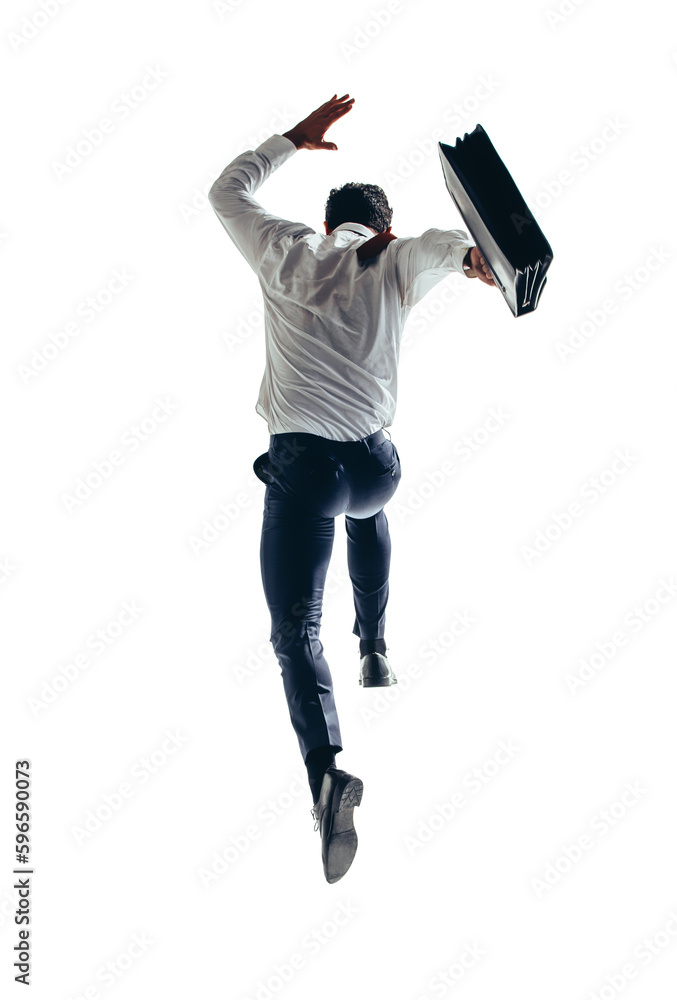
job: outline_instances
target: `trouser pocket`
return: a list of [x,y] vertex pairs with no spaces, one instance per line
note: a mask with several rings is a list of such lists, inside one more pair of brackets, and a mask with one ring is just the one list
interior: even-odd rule
[[266,452],[256,458],[253,464],[253,469],[257,478],[266,484],[271,485],[274,481],[269,468],[269,459],[268,452]]
[[370,452],[371,454],[382,468],[383,473],[392,473],[399,462],[399,455],[395,446],[390,439],[386,439]]

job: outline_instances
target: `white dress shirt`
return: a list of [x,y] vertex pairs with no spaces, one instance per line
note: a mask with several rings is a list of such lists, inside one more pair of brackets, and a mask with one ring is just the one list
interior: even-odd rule
[[361,264],[354,250],[375,234],[366,226],[348,221],[337,226],[328,237],[302,223],[285,220],[266,211],[253,196],[263,182],[298,150],[291,140],[281,135],[272,135],[255,150],[242,153],[228,165],[210,188],[208,199],[233,242],[257,274],[263,294],[266,365],[255,410],[267,421],[269,433],[305,432],[340,441],[357,440],[393,423],[397,399],[397,371],[402,331],[411,308],[453,270],[463,273],[462,261],[468,247],[475,245],[464,231],[429,229],[420,236],[394,239],[375,257]]

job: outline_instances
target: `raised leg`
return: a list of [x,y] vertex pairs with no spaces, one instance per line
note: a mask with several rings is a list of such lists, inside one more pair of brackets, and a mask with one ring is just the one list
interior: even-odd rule
[[391,542],[386,512],[382,509],[372,516],[361,520],[345,515],[347,538],[347,557],[349,573],[352,585],[356,615],[353,633],[363,639],[383,638],[385,634],[385,612],[389,594],[389,577],[391,553]]

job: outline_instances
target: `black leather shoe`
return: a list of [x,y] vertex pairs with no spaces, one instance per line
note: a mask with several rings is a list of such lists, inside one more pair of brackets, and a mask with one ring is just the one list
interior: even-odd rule
[[324,774],[319,796],[311,812],[316,821],[314,829],[319,829],[322,841],[322,856],[325,878],[330,883],[334,883],[344,876],[352,863],[357,849],[358,839],[353,824],[353,809],[360,804],[364,786],[360,779],[345,771],[331,765]]
[[365,687],[374,687],[389,686],[398,682],[385,655],[377,652],[367,654],[361,658],[360,665],[360,673],[359,684]]

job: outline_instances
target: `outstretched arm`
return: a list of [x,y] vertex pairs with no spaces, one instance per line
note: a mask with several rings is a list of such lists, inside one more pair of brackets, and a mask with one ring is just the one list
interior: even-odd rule
[[352,108],[353,100],[346,95],[339,99],[335,95],[284,135],[275,135],[264,141],[257,149],[244,152],[227,165],[210,189],[208,199],[220,221],[237,247],[251,266],[257,270],[271,242],[283,236],[299,236],[315,233],[312,228],[304,224],[283,219],[266,211],[252,196],[267,178],[299,149],[336,149],[336,144],[323,141],[328,127]]
[[208,199],[219,220],[238,249],[253,268],[257,269],[272,241],[284,235],[301,235],[315,231],[302,223],[288,221],[266,211],[253,196],[256,191],[273,172],[297,151],[289,141],[278,134],[267,139],[255,150],[249,150],[241,154],[228,164],[212,186],[208,194]]

